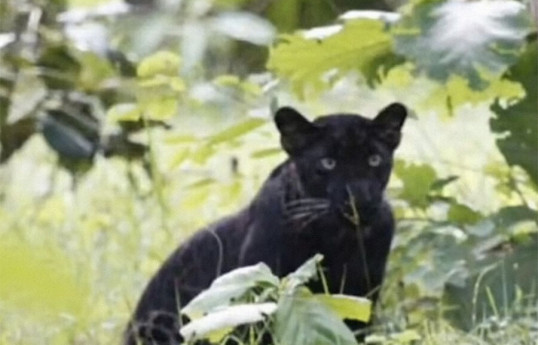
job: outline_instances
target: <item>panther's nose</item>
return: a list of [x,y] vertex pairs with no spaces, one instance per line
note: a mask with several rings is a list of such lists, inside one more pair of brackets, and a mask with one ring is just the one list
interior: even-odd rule
[[356,205],[360,207],[364,206],[374,201],[374,197],[373,196],[371,183],[368,183],[368,181],[357,181],[347,185],[348,202],[352,202]]

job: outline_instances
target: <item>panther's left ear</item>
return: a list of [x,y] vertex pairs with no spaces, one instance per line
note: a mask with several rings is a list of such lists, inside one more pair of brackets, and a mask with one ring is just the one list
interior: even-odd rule
[[377,135],[391,147],[396,148],[400,142],[401,130],[407,116],[407,110],[405,106],[399,103],[392,103],[379,112],[379,114],[374,118],[373,122],[378,130]]
[[291,156],[298,154],[310,144],[316,135],[317,129],[312,123],[296,110],[290,107],[282,107],[275,113],[274,120],[281,136],[281,144],[284,150]]

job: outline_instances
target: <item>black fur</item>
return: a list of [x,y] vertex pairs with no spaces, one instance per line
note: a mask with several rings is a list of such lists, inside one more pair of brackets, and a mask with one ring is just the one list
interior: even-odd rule
[[[151,280],[141,298],[126,332],[125,344],[134,345],[136,337],[143,345],[171,345],[180,343],[178,310],[209,285],[219,275],[239,267],[264,262],[279,276],[284,276],[298,268],[301,264],[316,253],[324,254],[323,265],[330,292],[371,297],[375,302],[382,282],[394,228],[393,217],[389,206],[382,197],[392,168],[392,155],[400,140],[400,130],[406,116],[406,110],[402,105],[395,103],[385,108],[372,120],[354,114],[340,114],[321,117],[311,123],[292,108],[282,108],[275,114],[275,122],[281,135],[281,144],[290,157],[273,171],[255,198],[245,209],[198,232],[171,255]],[[314,282],[310,288],[321,293],[322,287]],[[361,326],[349,324],[355,328]]]

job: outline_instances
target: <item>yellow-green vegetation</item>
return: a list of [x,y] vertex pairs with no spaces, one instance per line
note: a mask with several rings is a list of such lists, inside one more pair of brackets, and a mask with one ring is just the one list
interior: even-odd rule
[[[264,8],[255,0],[130,1],[154,3],[129,12],[108,0],[34,1],[7,0],[0,3],[0,345],[119,345],[123,329],[145,284],[172,250],[196,230],[246,205],[273,168],[285,158],[270,116],[279,105],[293,105],[308,115],[347,112],[370,115],[393,100],[405,103],[414,114],[405,126],[388,192],[398,224],[374,325],[366,340],[370,344],[471,344],[538,345],[538,101],[537,29],[531,18],[533,2],[512,0],[456,2],[442,0],[378,1],[339,0],[340,10],[382,8],[390,13],[352,11],[341,15],[329,1],[274,0]],[[269,312],[276,316],[275,331],[294,345],[319,344],[323,336],[336,331],[341,344],[355,343],[337,316],[365,319],[369,314],[368,301],[347,296],[317,296],[301,288],[294,291],[302,297],[246,309],[256,317]],[[270,277],[275,291],[285,291],[288,281]],[[306,320],[297,311],[316,316]],[[248,345],[258,342],[254,331]]]

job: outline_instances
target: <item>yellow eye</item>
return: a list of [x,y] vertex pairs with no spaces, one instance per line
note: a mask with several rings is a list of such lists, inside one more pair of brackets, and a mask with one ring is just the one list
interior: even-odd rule
[[332,170],[334,169],[336,165],[336,161],[334,159],[330,158],[322,158],[320,162],[323,169],[328,170]]
[[373,154],[368,158],[368,162],[369,166],[374,167],[376,167],[380,165],[382,160],[381,156],[378,154]]

